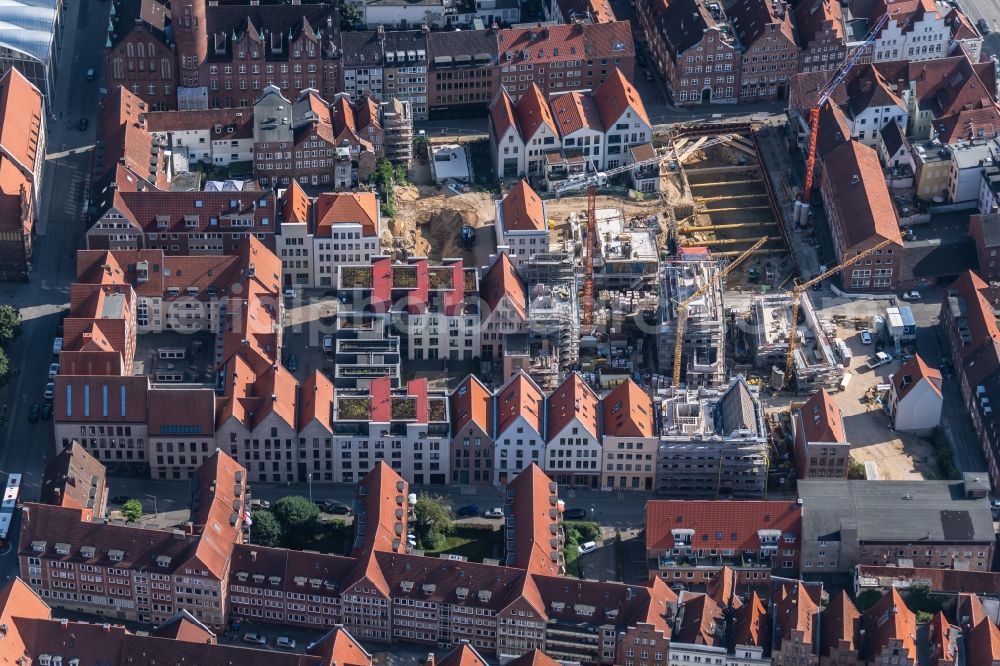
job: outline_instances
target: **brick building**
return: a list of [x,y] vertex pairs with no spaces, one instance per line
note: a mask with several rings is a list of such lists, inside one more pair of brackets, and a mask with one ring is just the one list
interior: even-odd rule
[[458,118],[484,114],[493,96],[500,89],[499,56],[497,32],[491,29],[433,32],[427,34],[427,117],[431,119],[448,118]]
[[742,47],[742,61],[739,98],[741,102],[786,99],[788,81],[799,69],[799,50],[792,21],[792,8],[783,2],[772,2],[768,0],[744,0],[728,4],[727,13]]
[[850,445],[846,437],[842,412],[832,399],[825,389],[821,389],[802,405],[793,416],[794,440],[794,460],[797,479],[820,477],[847,478]]
[[799,71],[804,73],[834,70],[842,63],[847,51],[844,38],[843,14],[840,3],[832,0],[807,0],[797,4],[794,9],[795,23],[799,39],[800,57]]
[[475,375],[469,375],[450,395],[451,434],[451,482],[463,484],[488,484],[492,482],[494,461],[492,394]]

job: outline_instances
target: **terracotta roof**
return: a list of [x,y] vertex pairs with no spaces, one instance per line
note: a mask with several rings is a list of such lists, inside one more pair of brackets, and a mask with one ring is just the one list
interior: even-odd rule
[[[512,63],[530,63],[536,67],[558,61],[620,57],[624,59],[634,57],[635,51],[629,21],[613,21],[593,24],[581,23],[520,27],[499,30],[498,47],[500,53],[513,55]],[[527,139],[532,133],[525,131],[523,136]]]
[[584,128],[603,133],[604,128],[597,110],[597,107],[592,96],[581,92],[569,92],[551,98],[550,103],[560,135],[565,136]]
[[960,141],[968,141],[984,138],[992,138],[1000,135],[1000,107],[996,104],[991,102],[979,108],[969,109],[964,108],[945,116],[936,119],[934,125],[937,132],[937,139],[944,143],[949,144]]
[[909,659],[916,660],[917,654],[915,641],[916,635],[916,618],[912,611],[908,608],[896,589],[892,588],[873,606],[863,614],[863,626],[866,631],[866,654],[868,659],[875,660],[892,640],[899,640]]
[[767,0],[740,0],[736,2],[728,3],[726,7],[726,15],[733,24],[742,45],[746,49],[754,46],[763,35],[768,35],[768,41],[778,40],[774,33],[780,32],[792,45],[796,44],[795,36],[791,18],[792,12],[788,9],[778,13],[778,5]]
[[853,77],[847,85],[848,97],[848,106],[855,116],[872,107],[887,107],[894,106],[900,109],[901,113],[906,111],[906,105],[897,93],[891,88],[890,84],[874,65],[870,64],[861,68],[857,75]]
[[496,94],[490,108],[490,115],[492,122],[492,130],[495,136],[494,138],[499,141],[511,126],[520,134],[520,131],[517,125],[517,119],[514,106],[505,86],[501,86],[500,90]]
[[732,549],[738,552],[744,550],[760,550],[759,529],[776,530],[798,536],[802,535],[801,522],[801,506],[793,501],[677,500],[649,500],[646,506],[646,551],[673,549],[674,539],[671,530],[677,528],[694,530],[697,541],[708,545],[698,547]]
[[9,68],[0,80],[0,145],[6,158],[12,158],[23,171],[25,176],[34,181],[33,173],[38,155],[39,134],[42,130],[43,101],[41,92],[25,78],[17,68]]
[[821,32],[832,29],[833,33],[842,40],[844,33],[840,3],[834,0],[803,0],[794,9],[796,26],[799,37],[799,45],[803,48],[808,48],[810,44]]
[[933,60],[910,63],[908,77],[914,92],[914,98],[918,109],[931,111],[935,117],[945,116],[964,108],[978,108],[996,102],[995,95],[996,78],[991,65],[988,69],[971,63],[966,56],[962,55]]
[[779,649],[783,641],[793,641],[793,633],[801,633],[803,645],[814,646],[815,634],[814,623],[818,620],[819,604],[813,597],[809,589],[800,581],[790,581],[778,585],[773,601],[773,615],[772,620],[774,624],[775,649]]
[[560,435],[565,427],[575,418],[590,435],[596,439],[600,439],[599,414],[599,400],[596,394],[579,373],[574,372],[548,397],[546,410],[548,415],[547,434],[549,441]]
[[840,107],[829,101],[821,107],[820,112],[817,140],[817,153],[821,160],[825,160],[832,151],[844,144],[851,142],[852,133],[846,116]]
[[301,187],[296,180],[292,179],[287,189],[280,196],[281,218],[283,222],[292,223],[309,223],[312,203],[308,196]]
[[180,433],[212,436],[215,430],[215,393],[211,388],[190,387],[172,387],[161,386],[147,393],[148,417],[148,432],[151,437],[167,436],[175,437]]
[[735,571],[731,568],[727,566],[722,566],[706,585],[705,593],[715,601],[720,606],[738,609],[742,607],[742,602],[740,598],[737,594],[737,576]]
[[856,574],[860,578],[875,578],[885,582],[884,587],[888,587],[894,579],[907,581],[916,580],[927,583],[932,591],[951,594],[976,592],[993,596],[1000,596],[1000,573],[951,569],[886,566],[858,565]]
[[921,380],[925,380],[938,396],[942,398],[941,389],[942,378],[940,370],[928,366],[919,354],[915,354],[914,357],[905,362],[890,378],[898,398],[901,401]]
[[958,621],[963,628],[968,629],[976,626],[983,621],[989,618],[977,593],[959,593],[958,598],[956,612],[956,616]]
[[320,657],[322,664],[332,666],[372,666],[372,656],[343,626],[337,625],[317,641],[309,646],[306,651],[307,655]]
[[542,201],[526,181],[521,179],[509,192],[502,201],[503,225],[505,231],[545,231],[547,227]]
[[[275,201],[273,192],[249,191],[231,192],[181,191],[148,191],[124,192],[116,194],[116,208],[121,206],[119,211],[135,224],[148,233],[160,233],[181,232],[187,233],[206,232],[217,233],[221,231],[247,233],[273,233],[275,225]],[[251,226],[232,227],[232,219],[250,220]]]
[[637,90],[620,69],[616,67],[608,76],[606,80],[597,87],[593,94],[599,116],[606,131],[611,128],[629,108],[646,124],[650,126],[650,121],[641,98]]
[[27,619],[47,619],[51,617],[51,610],[23,579],[16,575],[10,582],[0,589],[0,623],[9,629],[0,644],[0,662],[9,665],[14,665],[28,652],[29,648],[14,621],[15,617]]
[[952,628],[942,611],[937,611],[930,622],[930,630],[929,645],[931,652],[932,663],[936,663],[940,660],[946,663],[955,663],[957,655],[957,643],[952,640]]
[[155,637],[204,644],[215,644],[217,639],[215,634],[186,610],[182,608],[170,619],[153,629],[149,634]]
[[630,379],[628,379],[602,399],[604,436],[621,437],[653,437],[653,406],[649,395]]
[[0,230],[15,232],[16,236],[31,235],[35,219],[35,214],[31,206],[34,196],[31,181],[19,167],[4,153],[0,153]]
[[512,660],[507,662],[507,666],[560,666],[560,662],[558,662],[547,655],[539,649],[533,649]]
[[706,31],[714,30],[716,35],[721,28],[728,25],[724,20],[716,21],[705,4],[694,0],[673,0],[664,3],[665,6],[656,19],[665,38],[667,50],[676,61],[689,49],[701,43]]
[[951,29],[951,37],[954,41],[982,39],[979,33],[967,15],[956,6],[949,11],[945,17],[945,22]]
[[145,376],[68,376],[60,373],[55,377],[54,418],[57,422],[72,423],[84,422],[88,423],[111,422],[119,424],[126,423],[147,423],[147,407],[146,403],[149,379]]
[[983,620],[965,635],[965,663],[969,666],[990,666],[1000,660],[1000,630],[991,620]]
[[243,504],[246,487],[246,470],[220,449],[216,449],[215,453],[205,460],[197,469],[192,480],[193,495],[191,517],[196,533],[201,535],[190,558],[208,569],[217,579],[222,580],[225,576],[230,559],[233,544],[242,541],[244,520],[249,511]]
[[332,430],[331,418],[332,414],[332,403],[334,395],[334,386],[327,376],[317,369],[307,377],[301,386],[299,394],[299,413],[298,426],[300,430],[304,428],[314,420],[318,421],[325,430]]
[[513,540],[514,552],[507,552],[507,565],[521,568],[533,573],[556,575],[562,574],[559,558],[554,561],[551,556],[552,551],[560,552],[559,545],[553,546],[553,542],[559,539],[558,529],[559,521],[558,495],[553,482],[536,463],[532,463],[507,484],[507,495],[512,515],[516,517]]
[[799,408],[797,426],[802,428],[805,443],[847,443],[842,411],[834,402],[825,389],[821,389]]
[[971,271],[966,271],[960,275],[948,288],[947,298],[958,298],[961,302],[960,308],[970,337],[969,343],[960,350],[960,354],[965,358],[987,340],[1000,338],[1000,328],[993,313],[994,309],[993,305],[985,295],[989,287],[978,275]]
[[211,109],[158,111],[146,113],[144,117],[146,130],[153,133],[161,133],[196,130],[211,130],[210,140],[228,140],[253,137],[253,113],[251,108],[216,108]]
[[681,598],[679,613],[679,626],[675,625],[675,632],[672,637],[672,642],[712,646],[718,646],[723,644],[723,637],[719,628],[724,626],[724,617],[723,610],[715,601],[705,594],[697,594],[690,596],[684,594]]
[[735,632],[735,646],[749,646],[764,647],[768,640],[768,620],[767,611],[763,602],[756,591],[752,591],[751,596],[747,603],[738,609],[735,616],[736,623]]
[[537,84],[533,82],[517,102],[515,110],[523,140],[527,142],[533,138],[538,130],[544,125],[549,127],[554,136],[558,136],[558,131],[551,111],[543,93]]
[[[408,483],[384,461],[380,459],[357,484],[357,500],[363,508],[363,513],[366,517],[364,535],[356,533],[352,553],[357,556],[363,553],[387,551],[406,552],[406,534],[408,499]],[[354,523],[356,531],[360,521],[356,518]]]
[[821,617],[821,636],[820,657],[830,656],[831,651],[840,648],[840,641],[846,641],[852,650],[857,650],[861,616],[845,591],[843,589],[838,595],[834,595],[830,602],[824,610]]
[[502,298],[506,296],[510,307],[519,318],[526,321],[527,317],[527,289],[519,274],[507,254],[503,252],[484,274],[480,282],[480,293],[483,300],[488,307],[487,320],[498,307]]
[[473,422],[488,437],[492,437],[492,393],[475,375],[469,374],[450,395],[450,411],[452,419],[452,433],[455,434],[461,431],[469,422]]
[[64,447],[46,465],[42,479],[40,502],[78,509],[87,509],[100,513],[103,508],[106,490],[106,468],[82,446],[74,439],[68,447]]
[[334,225],[348,223],[356,223],[362,226],[364,236],[373,237],[378,235],[378,228],[379,213],[378,202],[373,192],[363,192],[351,193],[339,192],[335,193],[323,192],[315,201],[316,215],[316,238],[330,238]]
[[850,250],[865,243],[875,243],[887,238],[900,247],[902,242],[895,210],[889,195],[878,157],[874,150],[856,141],[850,141],[829,153],[828,157],[824,158],[824,173],[831,185],[832,202],[838,208],[838,218],[845,227],[841,230],[845,243],[845,249]]
[[540,435],[544,437],[544,425],[542,419],[545,400],[544,394],[531,378],[522,371],[517,371],[500,390],[497,397],[497,414],[498,422],[495,434],[498,438],[502,436],[510,425],[519,417],[523,417],[527,425]]

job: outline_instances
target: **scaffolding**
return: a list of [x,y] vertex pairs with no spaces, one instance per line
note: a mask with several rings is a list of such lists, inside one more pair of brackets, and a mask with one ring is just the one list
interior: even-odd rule
[[[717,284],[689,304],[682,353],[685,381],[689,388],[722,386],[725,381],[725,327],[721,285]],[[676,260],[665,263],[661,272],[660,287],[660,305],[661,321],[658,338],[658,368],[661,373],[672,374],[678,316],[677,306],[710,282],[718,267],[717,262],[703,254],[689,260]]]
[[553,390],[579,360],[580,316],[578,298],[578,276],[576,272],[572,242],[567,241],[561,248],[557,247],[549,252],[535,254],[519,266],[527,287],[530,313],[529,344],[531,351],[531,376],[544,389]]

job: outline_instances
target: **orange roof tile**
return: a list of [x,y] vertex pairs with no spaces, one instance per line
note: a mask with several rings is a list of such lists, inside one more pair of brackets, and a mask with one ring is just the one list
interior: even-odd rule
[[748,602],[737,610],[736,617],[735,645],[763,647],[768,639],[767,630],[768,616],[763,602],[755,590]]
[[296,180],[292,179],[289,186],[283,193],[280,201],[282,216],[282,221],[288,223],[308,223],[310,218],[311,201]]
[[558,531],[559,519],[559,510],[556,503],[558,496],[552,481],[536,463],[532,463],[512,480],[507,486],[511,515],[516,516],[514,531],[514,553],[507,553],[507,565],[521,568],[533,573],[556,575],[561,573],[561,562],[550,557],[553,551],[559,553],[559,547],[551,544],[559,538],[553,527]]
[[866,653],[869,660],[877,660],[883,649],[889,646],[890,641],[899,640],[909,659],[916,661],[917,655],[915,639],[916,635],[916,619],[914,613],[908,608],[896,589],[892,588],[873,606],[863,614],[863,625],[867,636]]
[[774,632],[776,641],[775,649],[779,648],[782,641],[793,640],[793,632],[801,633],[803,644],[812,645],[815,637],[813,628],[814,622],[818,620],[819,605],[802,581],[793,581],[780,584],[775,593],[772,618],[775,628]]
[[[384,461],[379,460],[371,470],[357,483],[357,497],[364,509],[366,527],[363,536],[356,536],[353,553],[356,557],[366,552],[385,551],[406,552],[406,543],[405,539],[407,518],[408,494],[408,483]],[[355,519],[355,529],[360,525]]]
[[469,374],[450,395],[450,411],[452,419],[452,433],[455,434],[462,430],[468,423],[473,422],[486,436],[492,436],[492,393],[475,375]]
[[610,129],[630,107],[645,124],[650,125],[650,121],[641,98],[636,89],[620,69],[616,68],[594,92],[593,97],[596,101],[598,113],[605,129]]
[[506,666],[560,666],[560,662],[558,662],[547,655],[539,649],[533,649],[508,662]]
[[629,378],[617,387],[602,400],[604,435],[616,437],[653,437],[653,409],[652,402],[648,394]]
[[502,86],[496,95],[490,109],[490,115],[492,122],[492,130],[495,136],[494,138],[499,141],[508,130],[512,126],[518,133],[517,120],[513,103],[507,91],[506,87]]
[[799,408],[797,425],[802,428],[805,442],[810,443],[824,442],[829,443],[847,443],[842,411],[835,403],[823,387]]
[[569,92],[551,98],[550,103],[560,135],[565,136],[584,128],[603,133],[604,129],[596,105],[592,96],[581,92]]
[[930,368],[918,353],[914,357],[905,362],[891,377],[891,381],[894,387],[898,399],[902,399],[922,380],[926,380],[927,383],[939,397],[942,397],[941,389],[942,377],[940,370],[936,368]]
[[356,639],[343,626],[335,626],[331,631],[310,646],[307,650],[308,655],[322,657],[322,663],[331,666],[372,666],[372,657]]
[[538,130],[544,125],[548,126],[554,135],[558,136],[558,131],[550,109],[543,93],[536,83],[532,83],[519,100],[515,109],[522,135],[522,139],[526,142],[533,138]]
[[436,666],[489,666],[488,662],[466,641],[451,650],[445,657],[436,662]]
[[483,276],[480,282],[480,293],[489,310],[485,322],[499,306],[505,296],[509,305],[520,319],[526,321],[527,315],[527,288],[518,273],[508,255],[505,253],[500,255]]
[[14,159],[27,177],[33,179],[32,175],[38,155],[39,136],[42,130],[43,97],[40,91],[26,79],[16,67],[11,67],[0,79],[0,145],[6,155]]
[[738,552],[745,550],[759,550],[760,544],[758,530],[771,529],[794,535],[801,535],[801,506],[794,501],[678,500],[650,500],[646,506],[646,551],[664,551],[674,548],[674,540],[671,530],[675,528],[693,529],[700,545],[707,535],[706,548],[731,549]]
[[965,663],[969,666],[991,666],[1000,660],[1000,629],[991,621],[987,619],[982,621],[965,635],[965,649],[966,654]]
[[857,642],[859,634],[861,616],[845,591],[841,590],[840,594],[834,596],[821,615],[821,640],[820,657],[829,656],[831,651],[839,648],[841,641],[846,641],[853,650],[858,650]]
[[521,179],[504,198],[502,203],[503,225],[505,231],[545,231],[547,227],[542,201],[526,181]]
[[838,218],[844,226],[841,232],[845,242],[845,249],[850,250],[864,243],[872,243],[887,239],[900,246],[902,241],[895,210],[890,197],[877,154],[873,149],[857,141],[850,141],[831,151],[824,161],[824,174],[830,183],[834,206],[838,209]]
[[326,192],[319,195],[315,202],[316,216],[316,237],[325,238],[330,238],[335,225],[349,223],[360,224],[366,237],[378,236],[379,206],[374,193],[370,192],[349,193],[345,192]]
[[572,373],[549,397],[547,403],[548,425],[547,436],[550,441],[559,435],[562,431],[575,417],[580,423],[590,435],[596,438],[600,437],[598,422],[599,400],[595,392],[583,379],[579,373]]
[[317,369],[306,378],[301,387],[299,395],[299,415],[298,426],[300,430],[315,420],[328,430],[332,429],[331,421],[332,411],[331,407],[334,395],[334,386],[327,376]]
[[40,502],[72,508],[100,511],[106,491],[106,468],[77,441],[73,440],[69,446],[63,448],[46,465],[42,480]]
[[500,437],[513,422],[519,417],[523,417],[530,428],[540,435],[544,435],[544,426],[542,420],[543,407],[545,399],[544,395],[535,382],[522,371],[517,371],[500,390],[497,397],[497,422],[496,436]]

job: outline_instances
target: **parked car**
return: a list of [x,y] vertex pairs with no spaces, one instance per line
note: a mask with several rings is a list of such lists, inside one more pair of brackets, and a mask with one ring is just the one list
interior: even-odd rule
[[252,511],[257,510],[266,510],[270,508],[270,502],[265,500],[253,499],[250,503],[250,508]]
[[86,131],[89,125],[89,120],[86,118],[81,118],[78,126],[80,131]]
[[296,354],[292,353],[288,355],[286,366],[287,370],[294,373],[297,369],[297,358]]
[[275,646],[281,648],[292,650],[296,648],[296,642],[294,639],[284,636],[279,636],[275,641]]
[[110,503],[119,505],[123,504],[131,498],[124,495],[112,496],[109,501]]
[[476,505],[467,505],[457,509],[456,514],[459,517],[477,517],[480,513],[480,508]]
[[44,392],[44,399],[47,401],[52,401],[54,398],[54,383],[50,382],[46,386]]
[[63,337],[55,337],[53,344],[53,354],[58,356],[61,352],[63,345]]
[[483,514],[484,518],[488,518],[492,519],[497,518],[504,518],[503,508],[497,507],[487,511]]
[[41,415],[42,419],[49,420],[52,416],[53,412],[53,408],[50,403],[46,403],[42,405],[41,411]]
[[580,545],[579,550],[579,554],[585,554],[591,552],[597,549],[597,543],[593,541],[589,541]]
[[862,344],[867,345],[872,344],[873,340],[870,330],[865,329],[860,331],[859,334]]
[[53,379],[59,373],[60,367],[60,363],[52,363],[49,368],[48,375],[48,379]]
[[866,359],[866,365],[869,369],[873,369],[889,363],[893,360],[890,354],[883,352],[878,352],[873,356],[871,356]]
[[586,510],[579,508],[572,508],[564,511],[563,518],[566,520],[582,520],[586,519],[587,515]]
[[903,300],[910,301],[915,301],[920,300],[921,296],[919,291],[912,290],[903,293],[901,297]]
[[40,409],[38,403],[32,403],[29,408],[28,417],[29,422],[33,423],[38,421],[39,417]]
[[248,632],[243,635],[243,641],[247,643],[261,645],[267,645],[267,640],[265,635],[251,632]]
[[287,299],[293,299],[295,296],[295,290],[292,288],[286,288],[284,291],[284,297]]
[[322,343],[324,351],[332,351],[334,347],[334,340],[333,335],[324,335]]
[[86,79],[87,81],[91,81],[95,80],[96,76],[96,72],[94,68],[88,68],[86,72]]

